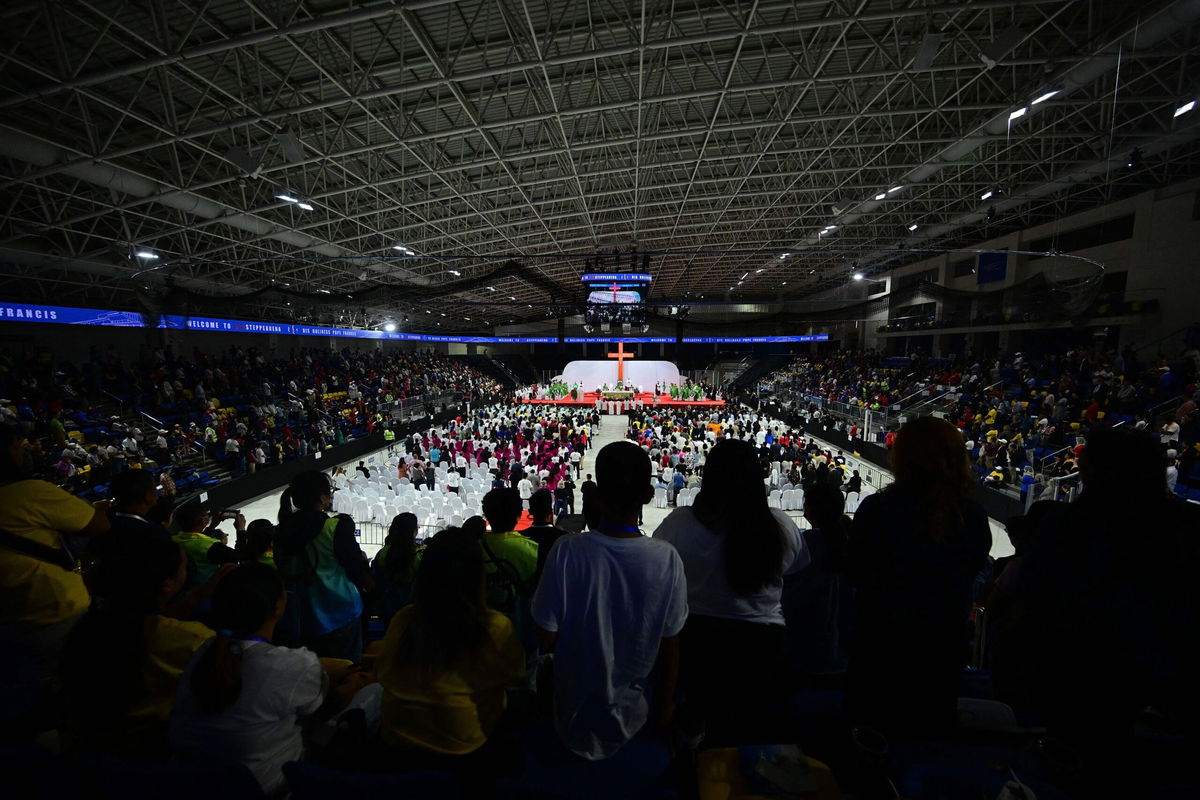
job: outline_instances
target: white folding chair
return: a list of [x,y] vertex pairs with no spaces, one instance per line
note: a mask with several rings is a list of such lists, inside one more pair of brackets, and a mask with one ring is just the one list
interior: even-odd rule
[[781,492],[778,490],[773,490],[769,496],[769,506],[773,508],[782,508],[781,501],[782,503]]
[[654,508],[666,508],[668,503],[667,492],[666,488],[656,488],[654,496]]

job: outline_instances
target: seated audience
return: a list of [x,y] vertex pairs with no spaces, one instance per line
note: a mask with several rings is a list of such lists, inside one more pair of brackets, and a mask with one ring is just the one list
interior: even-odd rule
[[648,724],[664,731],[673,719],[679,660],[679,636],[687,617],[687,594],[683,565],[676,550],[668,544],[642,535],[635,524],[642,506],[651,500],[650,460],[636,444],[624,440],[606,445],[598,454],[595,467],[598,480],[594,502],[597,521],[595,530],[561,538],[549,555],[533,604],[533,617],[539,628],[542,650],[554,652],[554,721],[559,737],[571,752],[590,760],[609,758]]
[[158,612],[182,589],[187,577],[187,560],[182,548],[168,537],[127,530],[113,532],[90,551],[96,557],[88,576],[92,599],[91,607],[70,634],[63,651],[64,719],[63,740],[68,748],[99,751],[130,758],[164,758],[169,754],[166,733],[180,675],[195,651],[214,634],[206,625],[167,617]]
[[958,676],[967,659],[967,626],[975,577],[985,565],[992,540],[985,510],[969,498],[975,487],[959,432],[950,424],[933,416],[906,422],[897,435],[891,453],[894,484],[864,499],[856,514],[848,543],[847,574],[857,590],[854,629],[847,679],[847,709],[853,722],[867,724],[893,736],[929,735],[947,731],[955,724]]
[[692,506],[675,509],[654,532],[654,540],[669,542],[678,552],[684,566],[689,614],[681,638],[681,681],[689,710],[704,722],[712,739],[728,737],[740,730],[752,735],[762,726],[758,714],[777,701],[783,685],[782,662],[785,634],[781,599],[784,577],[807,567],[810,557],[798,527],[783,510],[769,508],[753,447],[747,442],[731,439],[718,442],[708,456],[702,487]]
[[357,542],[354,522],[346,513],[330,517],[327,512],[332,504],[332,487],[327,476],[316,470],[297,475],[281,498],[274,547],[275,561],[289,594],[287,612],[276,630],[279,643],[292,647],[307,647],[319,656],[345,659],[356,663],[361,660],[363,641],[361,618],[363,610],[362,592],[374,588],[368,563]]

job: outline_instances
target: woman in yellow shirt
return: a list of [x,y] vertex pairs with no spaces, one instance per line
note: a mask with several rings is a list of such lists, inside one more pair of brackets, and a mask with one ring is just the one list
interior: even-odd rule
[[203,624],[166,617],[158,612],[180,591],[187,579],[187,560],[182,548],[168,537],[139,530],[114,530],[95,550],[96,561],[88,576],[94,602],[69,637],[62,655],[65,716],[64,743],[71,748],[82,748],[130,758],[167,758],[167,726],[180,677],[195,651],[215,634]]
[[0,724],[33,732],[54,720],[44,706],[57,692],[59,654],[66,636],[88,607],[89,596],[80,573],[73,569],[74,558],[65,539],[71,536],[91,536],[108,532],[110,520],[102,510],[45,481],[27,478],[23,467],[26,439],[15,427],[0,424],[0,648],[5,654],[0,661]]
[[478,538],[453,527],[429,539],[417,572],[415,602],[397,612],[388,628],[375,669],[383,689],[381,736],[384,743],[397,750],[460,756],[480,749],[495,729],[505,708],[505,686],[519,684],[525,673],[525,653],[511,622],[504,614],[486,608],[484,562]]

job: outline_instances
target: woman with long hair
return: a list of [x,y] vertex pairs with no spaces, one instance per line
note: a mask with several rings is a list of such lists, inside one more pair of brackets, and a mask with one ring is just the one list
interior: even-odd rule
[[381,738],[391,749],[416,754],[467,755],[482,747],[496,727],[505,707],[505,687],[519,682],[525,674],[525,652],[508,617],[487,607],[484,559],[478,537],[453,527],[428,539],[416,576],[415,602],[397,611],[389,626],[375,668],[383,690]]
[[368,563],[357,542],[354,522],[347,514],[329,515],[333,490],[327,476],[317,470],[298,474],[282,496],[274,544],[275,561],[289,593],[287,612],[279,625],[277,636],[282,644],[307,647],[319,656],[360,662],[362,653],[362,591],[373,589]]
[[687,578],[689,617],[681,638],[681,680],[689,709],[704,720],[712,739],[731,738],[756,725],[755,711],[765,711],[779,686],[785,630],[781,601],[784,576],[798,572],[809,564],[809,556],[797,525],[782,510],[770,508],[755,450],[748,441],[725,439],[715,445],[707,459],[700,491],[692,505],[675,509],[659,526],[653,537],[670,542],[679,552]]
[[898,432],[891,451],[894,484],[864,499],[855,516],[847,546],[847,574],[857,589],[854,638],[851,645],[847,692],[848,711],[854,721],[873,725],[892,735],[923,735],[945,730],[954,724],[959,671],[967,661],[967,631],[973,581],[985,564],[992,541],[986,511],[970,498],[975,486],[961,433],[949,422],[932,416],[909,421]]
[[150,758],[167,756],[166,724],[174,703],[178,680],[192,654],[214,634],[206,625],[163,616],[159,611],[182,589],[187,577],[187,560],[180,546],[167,537],[138,530],[116,530],[90,551],[95,560],[87,578],[93,598],[91,607],[67,639],[62,658],[65,716],[64,739],[69,747],[103,751],[127,757]]
[[213,594],[213,616],[219,626],[218,635],[196,652],[182,677],[170,726],[170,742],[176,758],[202,762],[242,762],[256,777],[268,798],[280,794],[284,788],[283,763],[304,757],[303,721],[344,707],[361,687],[370,682],[365,673],[347,669],[331,680],[315,654],[304,648],[292,649],[271,644],[275,629],[286,608],[287,594],[277,571],[263,563],[243,563],[226,575]]
[[417,516],[409,511],[394,516],[384,544],[372,563],[372,573],[376,582],[381,606],[380,613],[385,623],[401,608],[412,602],[414,592],[416,573],[423,550],[415,541],[420,526]]

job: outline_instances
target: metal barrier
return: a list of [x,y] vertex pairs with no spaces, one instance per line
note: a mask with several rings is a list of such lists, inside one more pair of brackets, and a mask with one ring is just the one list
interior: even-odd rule
[[[355,535],[360,545],[376,546],[381,547],[385,544],[389,526],[381,523],[355,521]],[[421,524],[418,529],[417,540],[419,542],[434,535],[448,526],[442,525],[429,525]]]

